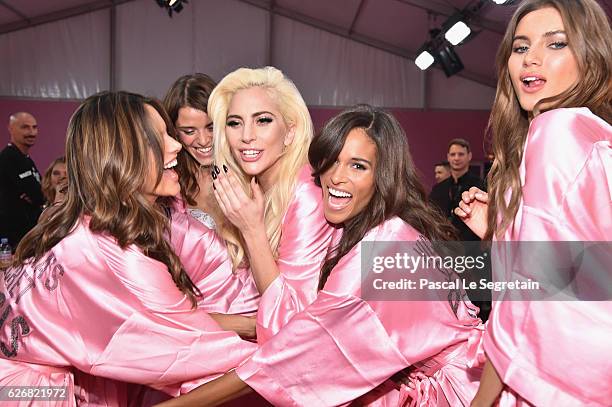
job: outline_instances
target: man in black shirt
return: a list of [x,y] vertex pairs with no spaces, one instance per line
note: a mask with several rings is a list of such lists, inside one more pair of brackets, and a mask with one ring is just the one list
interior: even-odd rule
[[30,114],[23,111],[10,116],[8,128],[10,136],[10,142],[0,153],[0,237],[6,237],[14,250],[21,239],[30,229],[36,225],[44,201],[40,181],[41,177],[34,163],[28,154],[31,147],[35,144],[38,131],[36,119]]
[[432,190],[429,199],[441,210],[443,214],[449,218],[457,230],[461,241],[475,241],[480,240],[453,212],[454,208],[458,206],[462,193],[473,186],[485,190],[484,182],[481,178],[469,172],[469,167],[472,156],[469,143],[465,139],[458,138],[450,141],[449,143],[447,156],[451,171],[451,176],[445,180],[435,185]]
[[[454,213],[454,208],[458,206],[462,193],[475,186],[484,191],[485,187],[483,180],[479,177],[469,172],[469,167],[472,156],[469,143],[463,139],[457,138],[449,142],[447,155],[451,171],[451,176],[433,187],[429,198],[449,219],[455,227],[460,241],[480,241],[479,237],[470,230]],[[491,280],[489,256],[483,252],[478,244],[465,245],[465,255],[475,257],[485,255],[485,268],[481,270],[473,269],[467,269],[463,276],[469,282],[477,282],[482,278]],[[490,293],[485,290],[469,291],[468,295],[474,304],[480,308],[479,316],[484,322],[488,319],[491,303]]]

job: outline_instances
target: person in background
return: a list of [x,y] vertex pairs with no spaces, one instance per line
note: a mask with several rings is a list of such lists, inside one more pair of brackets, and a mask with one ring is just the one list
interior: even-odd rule
[[57,205],[61,204],[65,198],[68,186],[67,179],[67,173],[65,161],[65,157],[59,157],[52,162],[45,173],[42,179],[42,190],[46,201],[42,212],[38,221],[40,222],[48,217],[53,211],[57,209]]
[[450,165],[448,161],[442,161],[437,163],[436,163],[434,167],[434,173],[435,181],[437,184],[445,180],[451,176],[451,174]]
[[67,187],[67,173],[65,161],[65,157],[59,157],[52,162],[46,171],[42,179],[42,190],[46,201],[45,206],[48,206],[62,202],[64,200]]
[[[484,255],[486,259],[486,265],[485,269],[469,268],[463,273],[469,283],[479,283],[482,278],[489,281],[491,277],[490,256],[485,255],[479,243],[470,243],[480,241],[479,237],[474,233],[465,224],[453,211],[461,199],[461,194],[473,186],[485,190],[485,184],[481,178],[471,173],[469,169],[472,156],[470,144],[467,140],[457,138],[449,141],[447,157],[450,167],[451,176],[433,187],[428,199],[451,221],[456,230],[459,241],[465,242],[464,247],[466,254],[475,257]],[[482,289],[477,284],[478,289],[467,291],[470,298],[474,304],[480,308],[480,316],[483,321],[487,320],[491,305],[491,295],[490,291]]]
[[[599,286],[610,288],[610,242],[612,238],[612,33],[609,20],[601,6],[595,0],[527,0],[520,4],[510,21],[497,54],[497,90],[489,121],[495,157],[489,176],[489,194],[474,188],[463,194],[463,199],[456,211],[474,231],[502,249],[494,263],[494,274],[503,277],[511,270],[522,278],[535,276],[544,281],[543,273],[562,276],[570,265],[577,283],[584,274],[594,278],[580,296],[569,296],[566,289],[545,300],[529,297],[522,301],[495,300],[483,342],[487,359],[479,391],[473,406],[489,406],[495,403],[501,406],[609,406],[612,400],[612,307],[608,290],[603,302],[588,300],[588,294]],[[558,248],[558,242],[578,242],[586,248],[605,244],[599,254],[606,257],[582,256],[583,265],[564,262],[560,267],[543,271],[525,268],[522,262],[533,255],[534,248],[525,256],[503,255],[508,242],[551,242],[549,247]]]
[[176,129],[176,137],[184,147],[178,156],[177,170],[181,187],[181,197],[188,213],[210,228],[214,229],[223,216],[213,195],[211,170],[213,162],[213,123],[207,112],[207,106],[210,95],[216,84],[214,80],[207,75],[200,73],[196,73],[179,77],[170,88],[164,98],[163,103]]
[[468,141],[457,137],[449,142],[447,156],[450,167],[451,176],[445,180],[435,185],[432,189],[429,198],[452,223],[455,227],[461,241],[475,241],[480,240],[453,212],[454,208],[458,205],[461,198],[461,194],[473,186],[484,189],[484,181],[469,171],[470,163],[472,156],[470,145]]
[[41,177],[34,162],[29,155],[30,149],[35,145],[38,134],[38,125],[34,116],[26,112],[18,112],[9,116],[8,130],[10,137],[10,142],[0,153],[0,237],[6,237],[14,250],[27,232],[35,226],[41,213],[44,202],[44,198],[41,188]]

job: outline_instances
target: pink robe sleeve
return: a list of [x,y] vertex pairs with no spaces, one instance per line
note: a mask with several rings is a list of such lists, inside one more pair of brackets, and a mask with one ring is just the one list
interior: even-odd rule
[[[514,405],[520,398],[536,405],[608,405],[612,399],[612,348],[609,343],[612,336],[612,303],[608,297],[608,301],[501,301],[495,303],[487,327],[484,344],[487,355],[504,381],[514,392],[506,391],[503,396],[504,405]],[[612,239],[612,127],[585,108],[575,109],[557,109],[538,116],[531,124],[521,170],[523,189],[522,203],[515,221],[515,228],[506,234],[506,239],[514,241],[564,241],[607,242],[608,248]],[[598,276],[603,287],[609,287],[612,275],[606,265]],[[512,259],[503,259],[506,268]],[[610,259],[610,250],[602,254]]]
[[259,343],[264,343],[289,321],[294,314],[302,310],[316,298],[320,269],[332,240],[334,228],[326,222],[323,211],[321,188],[315,185],[310,174],[312,169],[306,165],[300,173],[293,198],[289,205],[282,224],[282,232],[277,263],[281,274],[266,290],[261,297],[257,318],[257,334]]
[[[451,346],[454,354],[442,363],[438,371],[430,372],[432,377],[416,384],[423,396],[413,395],[415,399],[438,399],[441,406],[443,396],[448,405],[469,404],[477,389],[480,370],[470,370],[467,365],[468,338],[479,336],[480,321],[467,315],[461,306],[458,317],[454,315],[447,301],[367,301],[361,298],[361,252],[357,246],[338,263],[325,286],[313,303],[297,314],[272,338],[260,347],[254,355],[236,370],[239,377],[274,405],[291,406],[331,406],[342,405],[363,396],[356,405],[362,405],[382,397],[388,402],[398,402],[401,393],[392,385],[380,386],[395,373],[413,364],[439,354]],[[396,218],[380,230],[381,240],[414,240],[416,232]]]
[[259,295],[251,273],[243,268],[233,272],[225,244],[215,231],[208,228],[187,214],[179,212],[173,212],[171,226],[171,242],[175,251],[179,256],[184,267],[191,279],[201,292],[202,296],[198,303],[198,307],[209,312],[229,314],[254,314],[258,309]]
[[[210,380],[236,366],[254,351],[255,345],[240,339],[235,333],[224,331],[203,310],[193,309],[184,294],[177,289],[164,265],[145,256],[133,246],[122,251],[110,237],[94,235],[86,227],[80,226],[53,249],[43,267],[25,267],[22,274],[14,269],[6,275],[2,288],[3,295],[10,301],[8,320],[21,320],[24,324],[14,336],[10,326],[4,325],[0,334],[2,341],[15,336],[15,355],[0,355],[10,367],[27,373],[14,375],[38,384],[58,382],[52,377],[56,370],[68,372],[73,367],[93,376],[147,385],[175,396],[190,389],[205,380]],[[7,383],[1,377],[0,384]]]

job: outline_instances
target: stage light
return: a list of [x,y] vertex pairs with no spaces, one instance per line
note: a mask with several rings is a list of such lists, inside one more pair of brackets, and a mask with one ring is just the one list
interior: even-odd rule
[[429,51],[425,50],[419,54],[415,60],[415,64],[422,70],[425,70],[431,66],[435,61],[434,57],[432,55]]
[[512,1],[510,0],[491,0],[496,4],[500,5],[504,4],[509,3]]
[[435,52],[435,57],[437,62],[441,65],[443,70],[447,77],[449,77],[459,72],[465,68],[461,60],[454,50],[453,46],[447,43],[443,43]]
[[452,45],[456,45],[460,43],[468,37],[471,32],[470,28],[462,21],[457,21],[452,27],[445,32],[445,37]]
[[168,10],[168,14],[171,18],[172,16],[173,10],[175,13],[179,13],[183,10],[183,5],[188,3],[188,0],[156,0],[159,6]]

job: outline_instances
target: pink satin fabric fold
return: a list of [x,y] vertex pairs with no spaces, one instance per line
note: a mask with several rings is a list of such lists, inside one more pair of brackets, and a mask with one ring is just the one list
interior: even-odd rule
[[[500,301],[495,303],[487,327],[484,343],[486,353],[507,386],[500,399],[499,405],[609,406],[612,399],[612,301]],[[506,232],[505,241],[612,241],[612,127],[584,107],[549,111],[538,116],[531,122],[520,170],[523,195],[513,227]],[[498,261],[508,270],[519,266],[520,256],[510,256],[500,252]],[[602,284],[609,285],[612,273],[602,277]]]
[[[11,346],[15,354],[0,354],[0,385],[53,385],[60,380],[67,381],[71,400],[75,399],[72,367],[92,376],[147,385],[175,396],[188,391],[203,381],[217,377],[240,363],[255,350],[256,345],[242,340],[233,332],[223,331],[204,309],[193,309],[186,296],[177,289],[164,265],[146,256],[136,247],[120,248],[110,236],[91,233],[84,219],[35,266],[28,265],[20,269],[9,269],[0,283],[0,292],[6,299],[0,307],[2,313],[9,306],[7,318],[0,331],[0,341]],[[214,232],[203,226],[198,238],[205,246],[197,251],[204,256],[190,269],[195,281],[206,282],[210,277],[224,287],[223,278],[215,277],[216,269],[231,281],[228,286],[238,288],[240,284],[229,271],[229,260],[220,255],[222,251],[215,241]],[[33,364],[49,366],[53,373],[32,369]],[[109,397],[123,397],[121,389],[111,390],[107,388]],[[220,252],[210,257],[206,255],[206,247]],[[222,307],[231,307],[235,300],[223,302]],[[113,405],[118,400],[106,400],[107,405]],[[57,368],[64,372],[58,380]],[[10,377],[3,374],[9,371],[13,372]],[[106,386],[100,382],[92,386]],[[13,334],[17,340],[10,341]]]
[[259,293],[250,272],[245,269],[239,269],[233,273],[224,242],[216,233],[192,218],[189,214],[182,212],[173,212],[171,226],[171,242],[175,252],[179,256],[184,267],[193,282],[201,291],[202,297],[198,302],[198,308],[210,312],[229,314],[243,314],[254,315],[258,309]]
[[266,289],[261,297],[257,318],[257,331],[258,343],[264,343],[280,330],[296,313],[302,310],[315,299],[321,266],[331,243],[335,230],[325,219],[323,209],[321,188],[316,185],[311,175],[313,169],[307,164],[299,172],[293,196],[283,218],[277,264],[281,275]]
[[[442,363],[438,370],[422,380],[429,382],[429,388],[409,399],[424,405],[453,405],[458,400],[467,406],[478,388],[481,366],[468,367],[479,363],[468,359],[468,354],[476,355],[476,351],[469,352],[469,343],[479,344],[479,339],[470,338],[482,334],[482,325],[468,308],[473,307],[468,301],[459,303],[456,316],[447,301],[366,301],[361,298],[361,246],[357,245],[334,268],[326,285],[314,301],[302,311],[294,315],[284,328],[259,348],[252,357],[236,370],[240,378],[276,406],[336,406],[353,402],[357,405],[383,406],[398,405],[401,394],[398,385],[387,380],[398,371],[438,355]],[[414,241],[420,236],[414,229],[398,218],[394,218],[371,230],[363,241]],[[451,357],[444,353],[449,346],[456,351]]]

